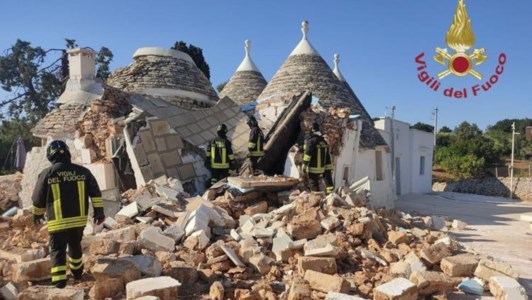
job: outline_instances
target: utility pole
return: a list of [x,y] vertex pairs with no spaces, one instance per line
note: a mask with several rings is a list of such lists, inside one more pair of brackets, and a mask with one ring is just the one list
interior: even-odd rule
[[437,131],[438,133],[437,129],[438,111],[438,107],[436,106],[433,111],[432,113],[434,117],[434,128],[433,132],[434,138],[434,146],[435,148],[436,144]]
[[515,136],[516,134],[520,134],[515,132],[515,122],[513,122],[511,126],[512,130],[512,144],[511,155],[510,174],[510,199],[514,198],[513,197],[513,184],[514,164],[514,152]]
[[394,118],[395,106],[392,106],[391,109],[391,145],[392,163],[392,175],[395,179],[395,151],[394,142],[395,138],[394,125]]

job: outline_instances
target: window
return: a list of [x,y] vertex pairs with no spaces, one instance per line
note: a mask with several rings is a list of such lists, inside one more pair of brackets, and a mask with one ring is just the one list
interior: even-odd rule
[[344,166],[343,180],[345,180],[346,184],[349,180],[349,168],[348,166]]
[[381,151],[377,151],[375,152],[376,166],[376,180],[379,181],[383,180],[383,174],[382,157],[382,153]]
[[424,175],[425,171],[425,156],[421,156],[420,159],[420,166],[419,173],[420,175]]

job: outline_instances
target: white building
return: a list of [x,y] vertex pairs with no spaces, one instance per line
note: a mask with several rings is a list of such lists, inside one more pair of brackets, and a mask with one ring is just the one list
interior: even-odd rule
[[375,125],[390,147],[395,159],[395,191],[397,195],[416,193],[427,193],[432,191],[432,169],[434,141],[433,134],[431,133],[411,128],[410,124],[397,120],[393,120],[393,143],[391,138],[392,126],[392,119],[388,117],[375,121]]

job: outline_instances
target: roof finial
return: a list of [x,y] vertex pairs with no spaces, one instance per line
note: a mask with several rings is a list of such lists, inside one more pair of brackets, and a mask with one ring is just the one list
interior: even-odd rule
[[344,82],[346,81],[345,78],[340,71],[339,66],[340,59],[340,55],[337,53],[335,53],[334,56],[334,67],[333,72],[340,81]]
[[303,39],[306,40],[307,40],[307,33],[309,29],[308,21],[304,20],[302,23],[302,27],[301,29],[303,33]]
[[334,61],[335,69],[338,69],[339,68],[340,56],[338,53],[335,53],[334,56]]
[[250,40],[245,40],[245,48],[246,56],[248,56],[249,58],[250,54],[251,42]]

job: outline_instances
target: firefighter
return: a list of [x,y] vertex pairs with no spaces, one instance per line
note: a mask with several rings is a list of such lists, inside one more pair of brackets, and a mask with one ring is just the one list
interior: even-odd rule
[[310,189],[313,191],[320,191],[319,184],[320,177],[324,177],[326,188],[326,193],[329,194],[333,192],[334,188],[331,171],[333,170],[333,165],[329,150],[329,146],[323,137],[318,123],[314,122],[311,126],[311,136],[305,141],[303,161],[304,166],[303,169],[308,178]]
[[[45,212],[48,222],[49,240],[52,265],[51,272],[53,285],[59,288],[65,288],[67,280],[67,269],[69,268],[75,280],[81,279],[83,271],[82,252],[81,242],[87,221],[88,209],[88,201],[90,196],[94,210],[94,223],[101,224],[104,220],[103,203],[100,189],[94,177],[89,170],[81,166],[71,163],[71,155],[68,147],[63,141],[55,140],[48,145],[46,152],[47,158],[53,165],[40,172],[32,197],[34,221],[37,225],[44,221]],[[68,245],[68,266],[66,255]]]
[[248,148],[250,161],[251,175],[257,170],[257,166],[258,160],[264,156],[264,149],[263,151],[264,143],[264,136],[262,130],[259,128],[258,123],[254,116],[249,116],[247,123],[250,128],[250,134],[248,144]]
[[229,170],[234,171],[235,169],[234,157],[231,142],[227,138],[227,126],[224,124],[220,124],[217,129],[217,137],[215,138],[209,143],[205,153],[206,159],[205,163],[211,172],[211,179],[210,184],[211,186],[220,180],[228,176],[229,174]]

